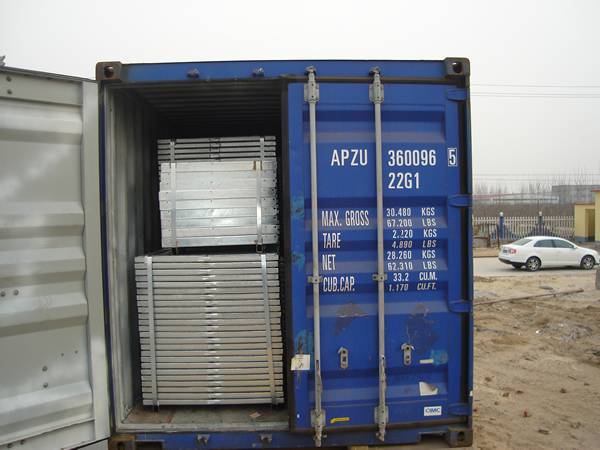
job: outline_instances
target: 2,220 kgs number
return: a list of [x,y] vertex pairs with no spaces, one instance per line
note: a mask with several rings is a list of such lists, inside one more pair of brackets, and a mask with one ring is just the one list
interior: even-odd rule
[[414,232],[412,228],[405,228],[403,229],[396,229],[392,230],[392,238],[395,239],[412,239],[414,235]]

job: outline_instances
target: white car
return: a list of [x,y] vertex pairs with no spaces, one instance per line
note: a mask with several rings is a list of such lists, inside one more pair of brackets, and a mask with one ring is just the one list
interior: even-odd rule
[[594,268],[595,264],[600,264],[600,254],[594,250],[578,246],[564,239],[555,237],[541,236],[533,236],[518,240],[510,244],[501,246],[500,252],[498,257],[501,262],[512,265],[516,270],[524,267],[529,271],[536,271],[543,267],[557,267],[576,266],[588,270]]

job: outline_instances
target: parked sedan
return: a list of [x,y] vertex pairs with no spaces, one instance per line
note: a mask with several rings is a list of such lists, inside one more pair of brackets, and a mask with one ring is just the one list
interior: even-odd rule
[[578,246],[564,239],[554,237],[540,236],[534,236],[521,239],[507,245],[503,245],[500,250],[498,257],[501,262],[512,265],[516,270],[524,267],[529,271],[536,271],[543,267],[556,267],[577,266],[587,270],[594,268],[595,264],[600,264],[600,255],[597,251],[583,247]]

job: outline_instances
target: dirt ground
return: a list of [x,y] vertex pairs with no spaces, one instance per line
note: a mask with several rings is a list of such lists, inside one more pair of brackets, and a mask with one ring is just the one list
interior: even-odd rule
[[[475,379],[474,400],[475,448],[482,449],[600,449],[600,291],[595,289],[595,272],[591,271],[565,275],[557,271],[547,272],[541,271],[534,277],[503,277],[493,278],[475,277]],[[483,306],[485,301],[517,296],[568,290],[582,287],[585,292],[569,295],[561,295],[553,298],[529,299]]]

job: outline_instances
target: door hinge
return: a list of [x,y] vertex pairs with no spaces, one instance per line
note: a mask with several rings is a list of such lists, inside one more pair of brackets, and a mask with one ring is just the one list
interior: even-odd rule
[[456,403],[448,405],[448,413],[452,415],[462,416],[466,416],[471,415],[471,413],[472,409],[470,405],[466,403]]
[[451,312],[460,313],[471,313],[473,310],[473,306],[472,302],[468,300],[460,299],[461,300],[456,300],[448,302],[448,308]]
[[459,195],[448,196],[448,205],[454,207],[463,208],[472,207],[472,198],[470,194],[457,194]]
[[459,101],[466,101],[468,97],[466,89],[448,89],[446,93],[446,96],[448,100]]

